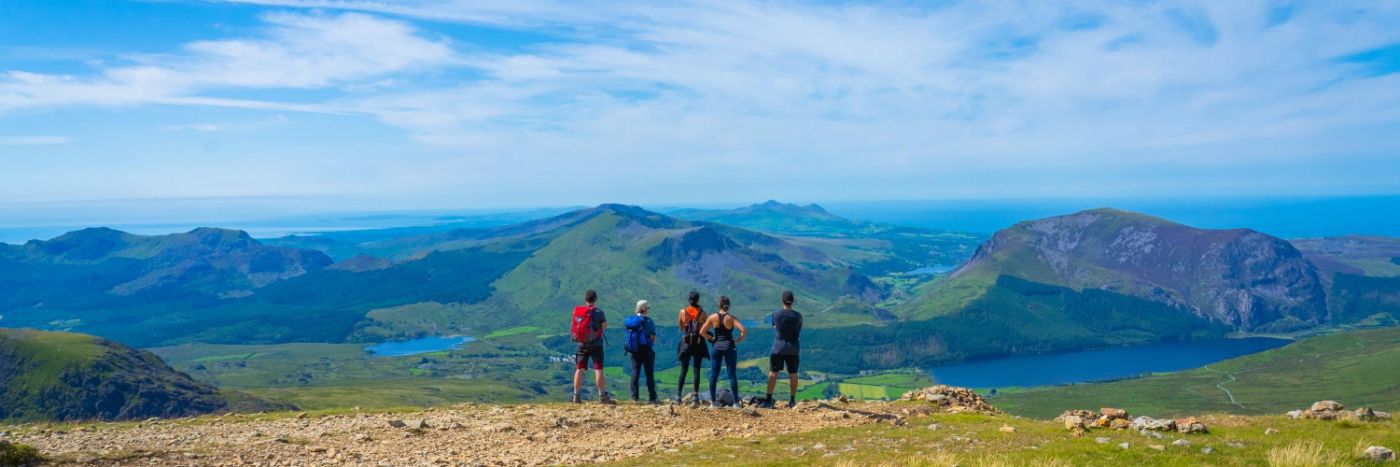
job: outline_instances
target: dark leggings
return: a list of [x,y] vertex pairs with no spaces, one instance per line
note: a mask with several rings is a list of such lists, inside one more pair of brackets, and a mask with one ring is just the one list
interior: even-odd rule
[[631,355],[632,366],[630,386],[632,399],[636,400],[639,399],[639,376],[645,376],[649,398],[652,402],[657,400],[657,392],[654,377],[654,370],[655,354],[652,349],[642,349]]
[[728,370],[728,376],[731,388],[731,392],[736,399],[739,397],[736,372],[737,350],[733,348],[727,349],[712,349],[711,356],[713,363],[710,374],[710,393],[712,402],[716,402],[717,390],[716,385],[718,381],[721,366],[726,366]]
[[699,355],[695,355],[689,352],[681,353],[679,358],[680,364],[680,371],[677,390],[677,397],[683,396],[688,371],[692,366],[694,370],[694,392],[699,395],[701,381],[702,377],[701,372],[702,363],[704,358]]

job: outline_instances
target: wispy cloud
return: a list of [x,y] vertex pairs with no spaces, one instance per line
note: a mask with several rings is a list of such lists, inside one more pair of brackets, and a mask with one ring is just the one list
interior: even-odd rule
[[[178,54],[154,56],[128,55],[127,64],[105,68],[93,76],[56,75],[13,70],[0,74],[0,112],[21,108],[72,105],[122,105],[159,104],[239,105],[239,99],[201,99],[205,92],[223,89],[318,89],[366,79],[376,79],[391,74],[421,70],[453,60],[453,53],[447,44],[417,35],[413,28],[401,22],[352,13],[330,15],[273,13],[263,16],[269,27],[258,38],[201,41],[184,44]],[[260,106],[277,107],[276,102]]]
[[163,126],[162,130],[175,131],[220,132],[253,130],[286,125],[290,123],[291,119],[284,115],[276,115],[267,119],[244,121],[200,122]]
[[0,135],[0,146],[33,146],[66,144],[70,142],[71,138],[63,136],[8,136]]
[[[851,2],[604,2],[425,0],[224,0],[268,7],[263,28],[247,37],[210,39],[174,45],[167,55],[133,56],[82,75],[9,70],[0,75],[0,112],[68,106],[212,106],[264,111],[329,113],[387,125],[418,144],[412,150],[434,156],[363,169],[367,177],[419,187],[480,187],[481,192],[567,194],[546,192],[585,172],[630,179],[658,179],[678,173],[759,185],[776,172],[820,186],[841,186],[848,177],[882,181],[883,196],[917,196],[937,181],[961,184],[961,194],[1000,195],[1052,172],[1096,173],[1106,167],[1178,167],[1231,163],[1238,167],[1399,153],[1400,103],[1400,68],[1393,64],[1400,38],[1400,5],[1380,1],[1366,4],[1180,1],[855,3]],[[503,46],[457,30],[536,32],[547,38],[524,45]],[[214,132],[238,127],[237,121],[199,122],[166,128]],[[967,180],[1015,172],[996,183]],[[1133,190],[1120,180],[1104,180],[1116,190]]]

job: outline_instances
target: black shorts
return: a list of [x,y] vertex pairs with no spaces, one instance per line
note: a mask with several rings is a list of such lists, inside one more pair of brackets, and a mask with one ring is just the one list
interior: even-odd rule
[[788,373],[793,374],[798,374],[799,359],[799,355],[770,355],[770,371],[775,373],[783,371],[785,366]]
[[601,345],[580,345],[576,353],[576,369],[586,369],[591,358],[593,361],[593,369],[598,370],[602,370],[604,365],[604,347]]

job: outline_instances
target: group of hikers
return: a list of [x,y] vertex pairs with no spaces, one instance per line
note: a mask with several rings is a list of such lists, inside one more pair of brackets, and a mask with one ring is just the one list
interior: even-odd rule
[[[701,294],[692,290],[688,297],[688,305],[679,311],[677,324],[682,337],[678,343],[677,356],[680,372],[675,399],[676,404],[681,404],[689,370],[694,370],[694,398],[691,402],[699,405],[702,362],[707,358],[712,361],[709,380],[709,402],[717,406],[734,405],[739,393],[737,378],[737,346],[746,339],[748,332],[741,320],[730,314],[731,300],[726,296],[718,297],[718,312],[709,315],[700,304]],[[585,293],[584,304],[575,308],[570,333],[577,345],[572,402],[581,404],[583,380],[591,361],[600,402],[615,403],[605,387],[604,363],[606,316],[596,304],[598,297],[593,289]],[[784,291],[781,297],[782,308],[769,316],[775,332],[770,355],[766,398],[755,401],[771,409],[775,403],[773,396],[780,372],[787,371],[789,378],[790,395],[788,407],[795,406],[798,387],[799,341],[803,323],[802,315],[793,309],[795,299],[792,291]],[[634,308],[635,314],[624,321],[627,338],[623,348],[631,357],[631,399],[639,403],[639,377],[644,375],[650,403],[659,403],[654,377],[657,337],[655,324],[650,315],[650,306],[647,300],[639,300]],[[729,383],[728,393],[717,390],[721,367],[727,368]]]

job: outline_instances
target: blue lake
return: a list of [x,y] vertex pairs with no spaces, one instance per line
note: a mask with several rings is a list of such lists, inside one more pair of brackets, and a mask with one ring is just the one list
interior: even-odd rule
[[1140,376],[1147,373],[1179,371],[1287,345],[1291,340],[1266,338],[1246,338],[1242,339],[1213,339],[1173,342],[1050,354],[989,359],[933,367],[926,370],[936,383],[983,389],[1014,387],[1028,387],[1110,380]]
[[454,349],[466,343],[474,341],[473,337],[459,336],[447,336],[445,337],[428,337],[410,340],[385,342],[363,348],[366,352],[378,357],[392,357],[413,355]]

